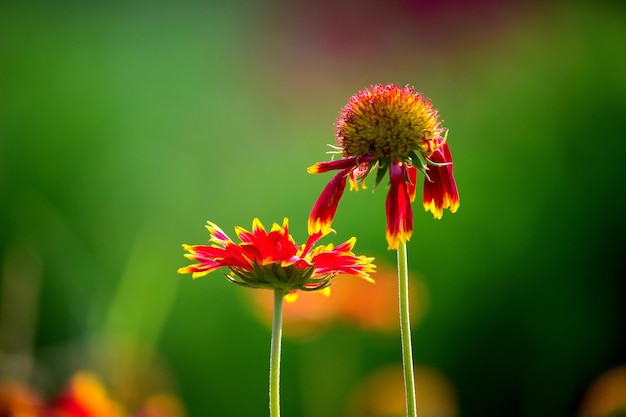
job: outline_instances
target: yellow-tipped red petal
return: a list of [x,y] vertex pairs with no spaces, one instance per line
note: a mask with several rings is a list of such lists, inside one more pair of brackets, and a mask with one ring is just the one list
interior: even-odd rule
[[206,270],[208,271],[203,271],[193,272],[192,275],[192,279],[195,279],[200,278],[207,275],[213,271]]
[[459,195],[453,173],[452,157],[446,142],[442,142],[437,150],[431,156],[431,160],[437,164],[429,167],[429,172],[430,182],[427,178],[424,183],[423,201],[423,205],[426,211],[431,211],[436,219],[442,219],[444,209],[450,209],[450,213],[455,213],[460,205]]
[[264,227],[259,219],[255,217],[252,224],[253,234],[257,234],[260,230],[260,232],[265,232],[265,228]]
[[409,198],[411,203],[415,200],[416,192],[417,173],[417,169],[413,166],[407,166],[406,169],[407,174],[409,182],[408,181],[407,187],[409,195]]
[[326,172],[334,170],[343,170],[347,168],[352,168],[356,167],[360,163],[369,162],[372,158],[364,157],[366,158],[344,158],[336,160],[319,162],[307,168],[307,172],[311,174],[317,174]]
[[343,170],[336,174],[326,186],[312,208],[308,221],[308,230],[310,235],[320,232],[325,235],[331,232],[331,225],[333,220],[340,200],[345,190],[346,178],[350,171],[354,167],[350,167]]
[[253,220],[252,233],[240,227],[234,228],[242,243],[237,244],[225,238],[223,232],[213,224],[208,225],[215,233],[221,233],[219,238],[212,236],[211,241],[218,243],[210,246],[194,245],[182,245],[188,252],[185,257],[198,263],[178,269],[178,273],[185,274],[190,273],[194,279],[204,276],[220,268],[230,268],[230,273],[226,275],[230,281],[248,287],[274,289],[279,288],[289,290],[288,301],[295,298],[294,290],[325,291],[333,277],[340,273],[350,274],[369,279],[369,272],[374,271],[373,258],[357,257],[351,251],[357,239],[352,238],[334,248],[332,244],[313,246],[322,236],[321,231],[310,235],[306,244],[298,246],[288,232],[288,219],[284,217],[282,226],[275,223],[268,234],[258,218]]
[[320,169],[321,163],[319,162],[313,165],[308,167],[307,169],[307,173],[312,174],[317,174],[321,173]]
[[206,227],[209,232],[211,236],[209,241],[214,243],[223,244],[226,242],[231,240],[217,225],[209,221],[207,221]]
[[390,164],[389,170],[391,183],[386,203],[387,224],[386,235],[389,249],[397,249],[400,243],[406,243],[410,238],[412,233],[413,221],[412,209],[408,189],[408,185],[405,179],[405,167],[400,163]]

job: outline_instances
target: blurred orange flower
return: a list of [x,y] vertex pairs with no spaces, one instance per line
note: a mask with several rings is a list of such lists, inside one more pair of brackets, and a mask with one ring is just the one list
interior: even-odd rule
[[[41,414],[30,414],[26,413],[20,414],[3,414],[2,403],[2,397],[0,393],[0,416],[23,417],[126,417],[130,415],[125,411],[123,406],[111,396],[99,377],[91,372],[79,371],[73,375],[59,395],[46,405],[36,410],[41,410]],[[162,393],[149,396],[132,416],[137,417],[186,417],[186,412],[184,406],[176,396],[166,393]],[[18,410],[14,406],[11,410]],[[32,405],[38,403],[31,401]]]
[[157,394],[148,398],[140,409],[135,415],[135,417],[184,417],[186,413],[183,405],[177,397],[170,394]]
[[579,417],[609,417],[626,415],[626,365],[610,369],[598,377],[593,383],[585,395],[579,413]]
[[[339,275],[333,282],[331,296],[326,296],[321,294],[301,293],[296,302],[284,304],[283,331],[285,336],[300,337],[316,335],[334,322],[342,322],[369,330],[382,331],[396,331],[398,324],[398,308],[395,298],[398,290],[396,277],[397,271],[379,264],[376,275],[377,279],[375,283],[366,282]],[[414,324],[418,323],[423,316],[427,305],[427,289],[421,280],[414,279],[410,291],[411,302],[414,307],[411,312]],[[253,292],[248,294],[253,298],[256,309],[265,323],[270,323],[273,301],[271,292]]]
[[[348,416],[361,417],[402,417],[406,416],[402,368],[399,364],[391,364],[378,369],[365,378],[357,387],[350,398],[348,406]],[[459,413],[455,390],[453,386],[442,373],[434,369],[417,365],[414,369],[417,389],[417,402],[420,408],[420,415],[432,417],[456,417]]]
[[42,403],[38,395],[26,385],[20,382],[12,380],[7,380],[0,383],[0,416],[15,417],[38,417],[42,416],[43,408]]
[[113,400],[110,396],[99,378],[95,375],[88,372],[82,371],[77,373],[70,379],[65,388],[57,398],[53,401],[48,410],[47,417],[121,417],[125,415],[122,406]]

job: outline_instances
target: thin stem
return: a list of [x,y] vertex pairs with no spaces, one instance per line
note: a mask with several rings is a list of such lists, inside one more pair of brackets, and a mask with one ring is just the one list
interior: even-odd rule
[[408,288],[409,282],[408,275],[407,252],[406,243],[402,241],[397,250],[398,266],[400,323],[404,378],[404,383],[406,395],[407,417],[417,417],[414,374],[413,364],[410,320],[409,307],[409,293]]
[[277,288],[274,291],[274,304],[271,339],[270,364],[270,417],[280,417],[280,411],[279,388],[280,382],[280,370],[281,352],[282,330],[282,315],[284,290]]

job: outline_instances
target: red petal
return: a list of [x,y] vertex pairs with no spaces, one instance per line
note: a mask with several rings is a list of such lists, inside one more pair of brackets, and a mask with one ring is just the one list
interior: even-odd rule
[[449,208],[452,213],[456,212],[460,204],[458,189],[453,174],[452,157],[448,146],[445,142],[431,155],[430,159],[436,163],[446,163],[449,165],[439,166],[429,166],[429,171],[430,182],[427,178],[424,183],[423,204],[426,211],[431,211],[436,219],[441,219],[443,214],[443,209]]
[[345,190],[346,181],[346,177],[355,166],[353,163],[350,167],[342,170],[328,183],[315,203],[309,216],[308,224],[309,236],[321,231],[324,235],[330,232],[330,228],[336,212],[338,204]]
[[311,174],[317,174],[326,172],[334,170],[344,169],[355,166],[357,158],[353,157],[349,158],[344,158],[332,161],[327,161],[319,162],[307,168],[307,172]]
[[408,186],[408,191],[410,202],[414,202],[416,193],[417,170],[418,169],[413,166],[407,166],[406,169],[409,181]]
[[387,224],[387,228],[386,232],[389,249],[397,249],[399,243],[408,241],[411,237],[413,224],[413,218],[410,197],[408,188],[409,186],[405,177],[405,169],[402,163],[392,163],[389,168],[391,184],[386,203]]

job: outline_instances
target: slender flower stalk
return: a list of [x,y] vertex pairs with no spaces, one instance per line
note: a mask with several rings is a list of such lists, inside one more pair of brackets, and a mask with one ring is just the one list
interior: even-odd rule
[[417,413],[415,383],[413,363],[412,344],[410,320],[409,283],[407,253],[406,243],[401,243],[397,251],[398,265],[399,302],[400,325],[402,348],[403,368],[406,399],[407,415],[411,417],[416,417]]
[[270,417],[280,417],[280,397],[279,393],[280,379],[281,348],[282,334],[282,318],[284,290],[277,288],[274,291],[274,305],[272,325],[271,345],[270,354]]
[[361,91],[350,99],[341,111],[336,126],[336,143],[328,154],[341,155],[340,159],[315,163],[307,169],[309,173],[316,174],[332,171],[339,171],[328,183],[315,203],[309,216],[309,234],[325,233],[329,231],[347,182],[352,190],[366,189],[365,180],[370,173],[376,172],[374,190],[388,173],[389,177],[389,189],[386,202],[386,238],[389,249],[398,251],[399,306],[406,395],[408,416],[416,417],[416,411],[409,315],[408,286],[408,272],[406,242],[410,240],[413,230],[413,218],[412,203],[415,199],[418,170],[423,176],[423,206],[426,211],[431,211],[436,219],[441,219],[445,208],[455,213],[460,204],[459,195],[453,173],[452,158],[447,141],[447,130],[441,127],[437,112],[428,99],[411,88],[391,84],[372,86]]
[[283,299],[294,301],[298,291],[309,291],[328,290],[331,283],[337,274],[354,275],[372,282],[370,275],[375,269],[373,258],[355,255],[352,251],[357,239],[353,238],[336,246],[331,244],[315,246],[324,233],[318,232],[310,235],[305,244],[297,245],[288,230],[288,221],[285,217],[282,225],[274,224],[268,233],[259,220],[255,218],[252,225],[252,232],[240,227],[234,229],[241,243],[235,243],[215,224],[208,221],[207,228],[210,234],[209,245],[182,245],[187,252],[185,257],[198,263],[178,269],[179,274],[191,273],[193,278],[201,277],[222,268],[227,268],[226,278],[233,283],[250,288],[270,289],[274,291],[274,311],[271,337],[270,354],[270,417],[280,417],[279,390]]

